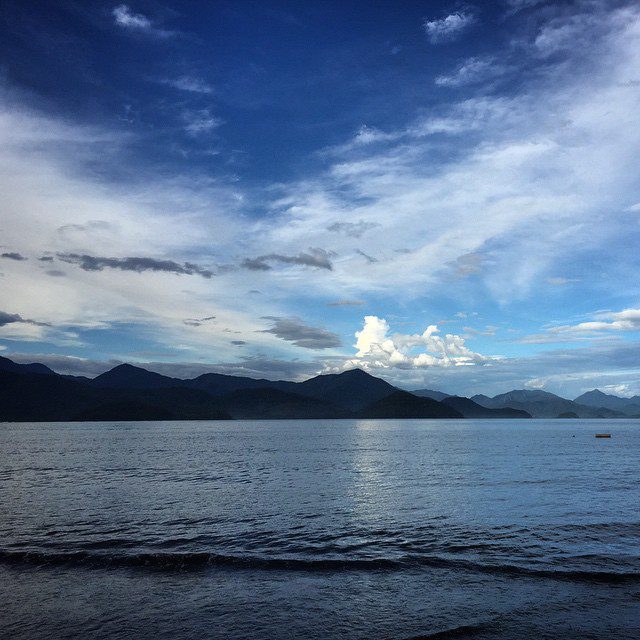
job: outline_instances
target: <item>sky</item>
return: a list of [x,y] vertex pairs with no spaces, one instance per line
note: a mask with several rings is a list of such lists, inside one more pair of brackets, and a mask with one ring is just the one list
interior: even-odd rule
[[457,394],[496,394],[515,388],[542,389],[572,398],[595,387],[624,396],[640,392],[640,6],[637,2],[502,0],[491,2],[286,2],[138,0],[132,2],[3,0],[0,13],[0,354],[21,362],[40,361],[63,373],[94,376],[124,361],[184,378],[208,371],[291,380],[360,367],[403,388],[429,388]]

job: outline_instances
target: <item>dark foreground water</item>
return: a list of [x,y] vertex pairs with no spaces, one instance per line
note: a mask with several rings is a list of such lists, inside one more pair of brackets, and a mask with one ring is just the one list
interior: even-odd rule
[[[640,421],[285,421],[281,422],[227,422],[24,424],[0,424],[0,638],[71,638],[252,638],[566,638],[640,638]],[[612,431],[612,440],[595,440],[597,431]]]

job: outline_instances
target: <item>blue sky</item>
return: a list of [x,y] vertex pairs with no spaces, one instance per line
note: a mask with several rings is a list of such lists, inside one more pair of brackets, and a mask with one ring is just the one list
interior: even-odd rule
[[208,370],[291,380],[359,366],[406,388],[431,387],[454,393],[497,393],[513,388],[540,388],[572,396],[595,387],[621,394],[640,393],[640,162],[640,9],[630,2],[504,0],[491,3],[363,2],[7,2],[0,14],[0,350],[19,361],[39,360],[59,371],[94,375],[124,360],[186,377]]

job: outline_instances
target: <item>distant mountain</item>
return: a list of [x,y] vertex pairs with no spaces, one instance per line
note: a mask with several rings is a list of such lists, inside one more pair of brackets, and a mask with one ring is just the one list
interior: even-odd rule
[[142,368],[128,364],[121,364],[102,374],[94,378],[90,382],[91,386],[102,388],[137,389],[156,389],[183,385],[184,381],[179,379],[173,378],[149,371]]
[[353,412],[359,411],[377,401],[387,397],[392,393],[398,391],[396,387],[359,369],[354,369],[338,374],[320,375],[303,382],[297,384],[295,388],[297,393],[335,404]]
[[442,403],[455,409],[465,418],[477,419],[480,418],[491,418],[500,419],[505,418],[524,419],[533,417],[528,412],[520,409],[515,409],[510,407],[498,408],[488,408],[481,405],[466,397],[450,396],[443,399]]
[[623,413],[602,407],[592,407],[577,403],[548,392],[537,390],[516,390],[498,395],[492,398],[482,395],[477,395],[470,398],[475,402],[485,407],[494,409],[509,407],[525,411],[535,418],[556,418],[563,414],[574,413],[580,418],[609,418],[624,417]]
[[388,418],[395,419],[418,418],[463,418],[462,414],[455,409],[430,398],[422,398],[405,391],[396,390],[390,394],[374,402],[360,412],[360,417],[371,419],[383,419]]
[[430,398],[439,401],[441,401],[450,396],[448,394],[438,391],[427,389],[418,389],[410,391],[413,395]]
[[604,393],[598,389],[594,389],[577,397],[574,401],[580,404],[593,407],[602,407],[621,412],[630,416],[640,416],[640,396],[637,395],[632,397],[626,398]]

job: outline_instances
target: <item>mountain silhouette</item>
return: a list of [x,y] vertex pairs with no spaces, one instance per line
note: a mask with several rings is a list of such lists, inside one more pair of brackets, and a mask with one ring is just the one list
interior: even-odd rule
[[583,402],[575,402],[544,391],[516,390],[493,397],[478,394],[470,399],[427,389],[406,392],[358,368],[340,373],[318,375],[303,382],[275,381],[214,373],[208,373],[186,380],[157,373],[129,364],[121,364],[92,379],[58,374],[41,363],[18,364],[6,357],[0,357],[0,421],[11,421],[254,419],[423,418],[510,418],[576,416],[583,418],[610,418],[632,415],[603,405],[626,407],[629,412],[635,411],[637,397],[626,399],[608,395],[596,390],[579,397]]
[[492,398],[484,395],[472,396],[471,400],[485,407],[495,409],[508,407],[525,411],[535,418],[556,418],[564,414],[572,413],[581,418],[608,418],[625,417],[623,413],[603,407],[591,407],[563,398],[552,393],[539,390],[514,390],[506,393],[497,395]]

